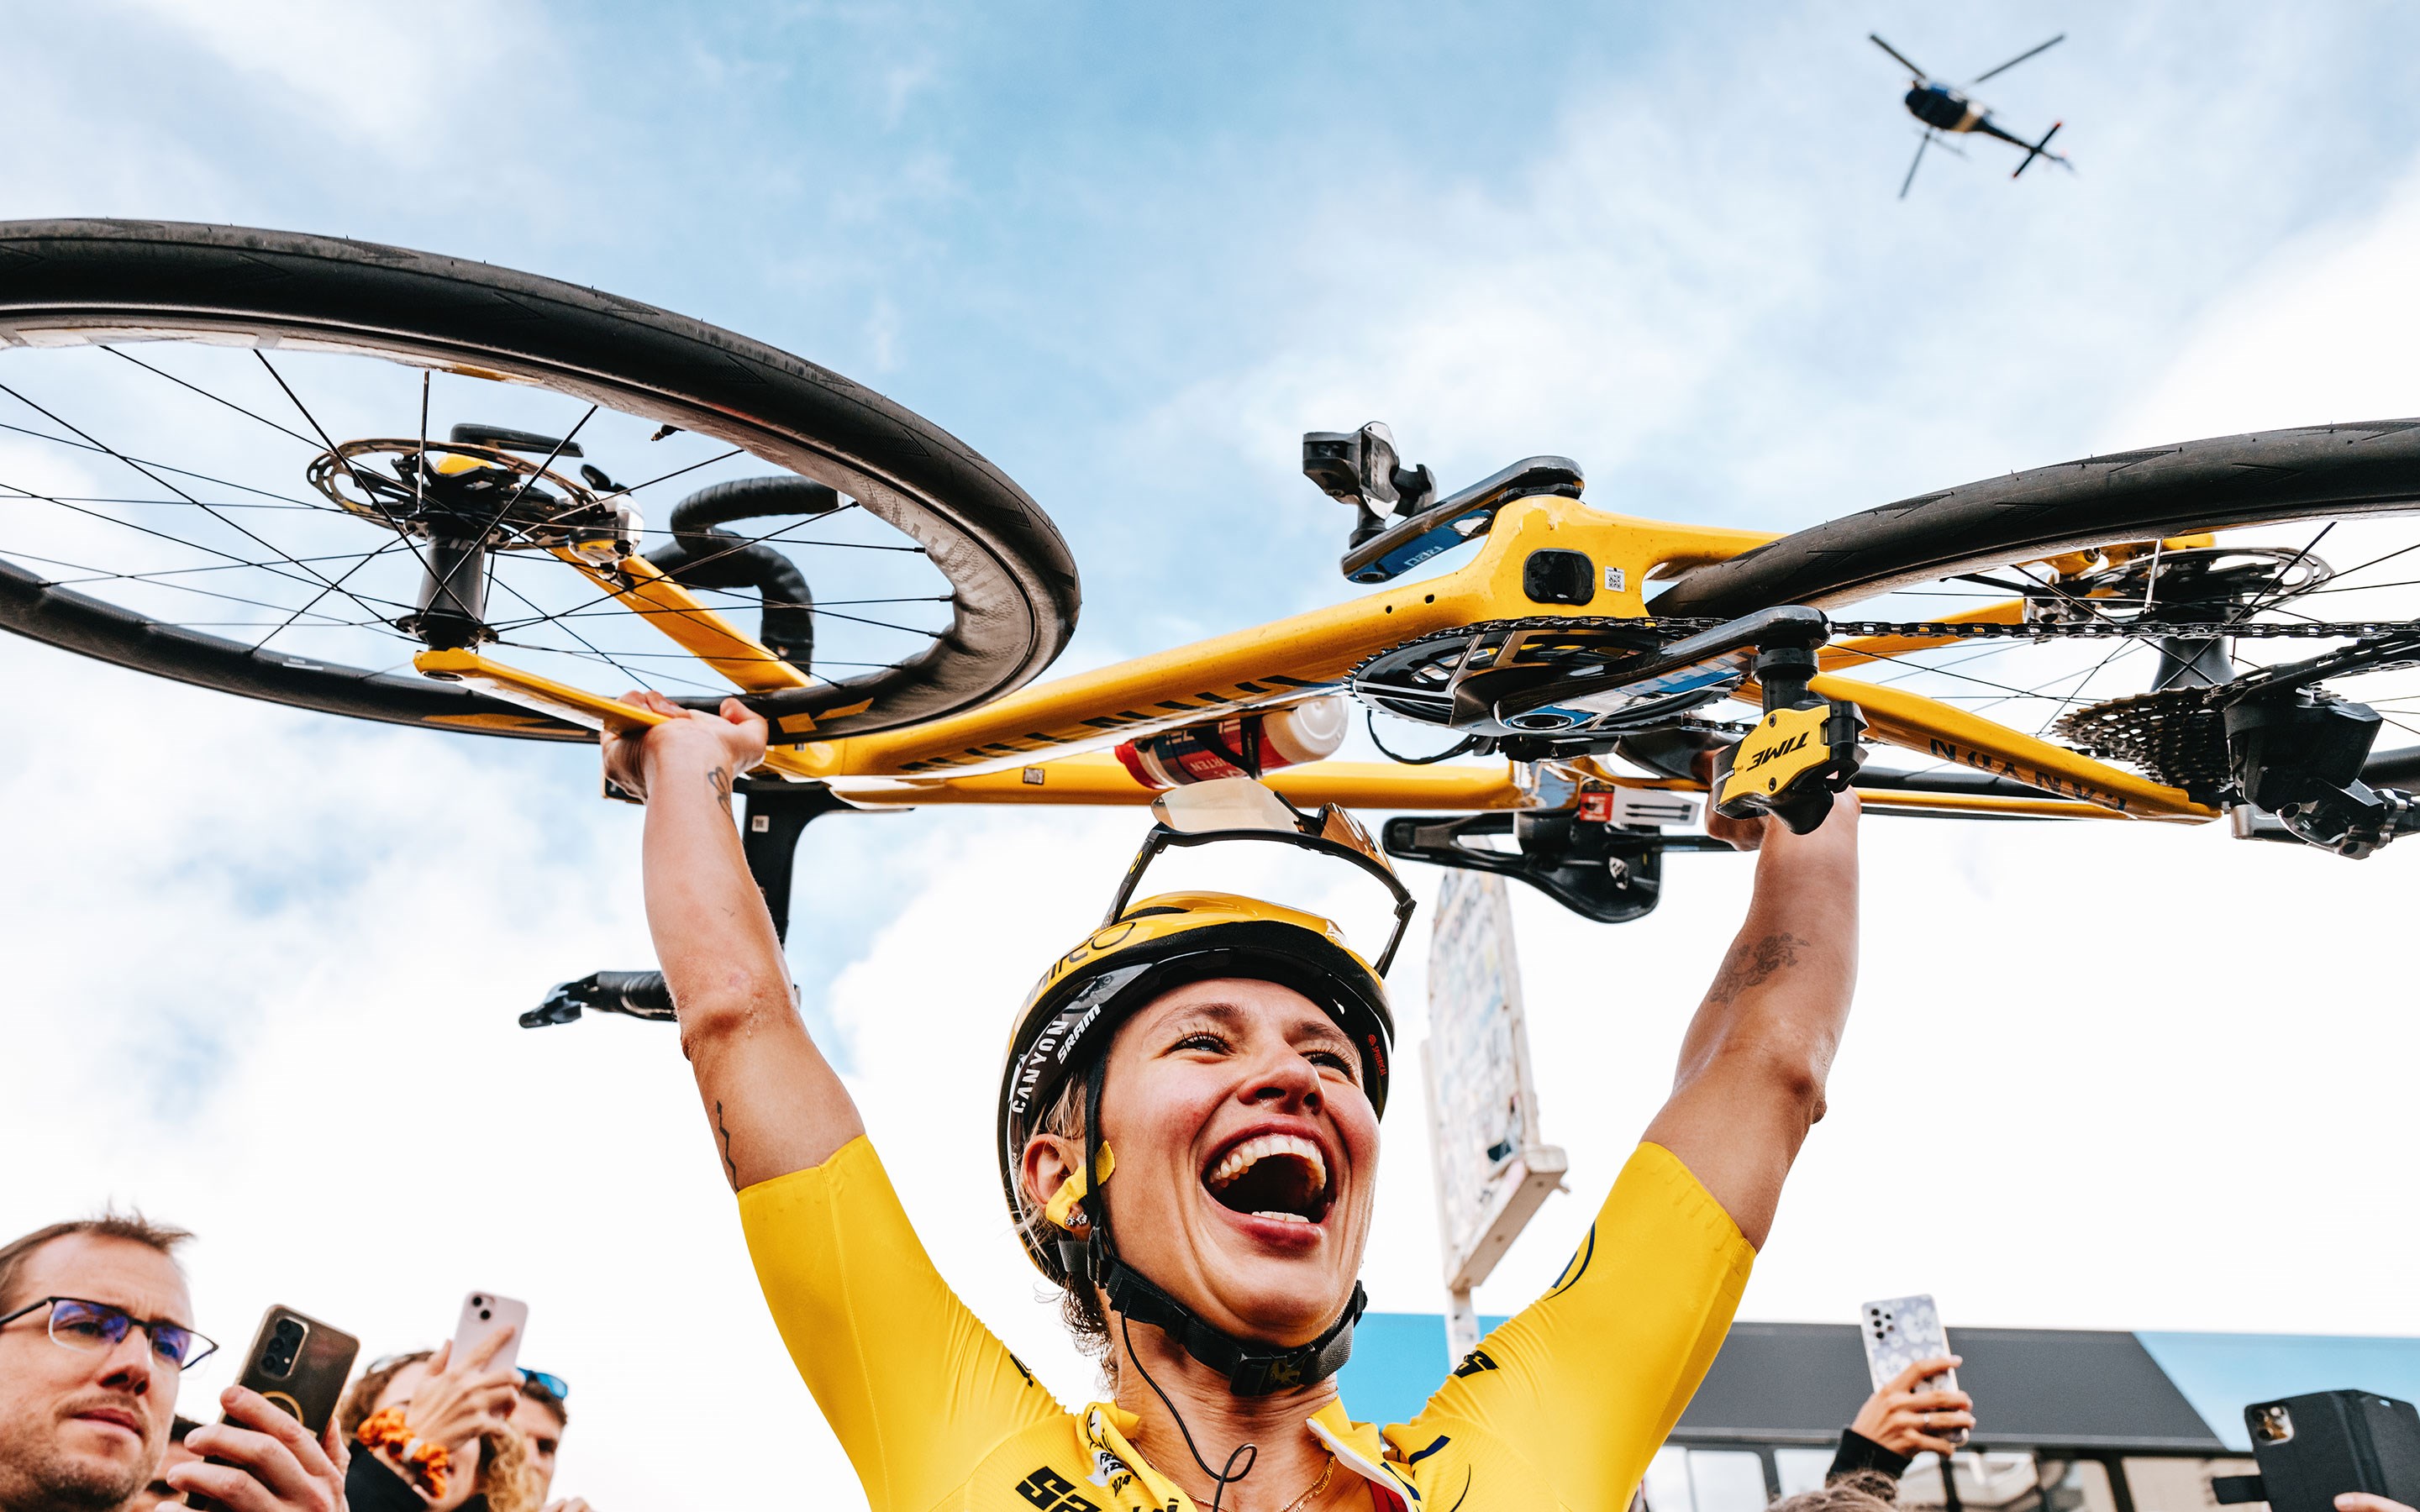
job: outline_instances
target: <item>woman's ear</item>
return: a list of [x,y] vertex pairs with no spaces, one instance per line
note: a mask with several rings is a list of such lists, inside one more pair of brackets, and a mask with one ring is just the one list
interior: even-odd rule
[[1079,1141],[1064,1136],[1039,1133],[1030,1137],[1021,1155],[1020,1177],[1029,1208],[1038,1213],[1081,1165],[1082,1156]]

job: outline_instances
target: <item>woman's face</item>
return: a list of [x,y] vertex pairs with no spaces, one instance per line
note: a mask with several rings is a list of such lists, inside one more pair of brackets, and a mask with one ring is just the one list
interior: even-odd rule
[[[1361,1265],[1376,1183],[1377,1125],[1353,1043],[1314,1002],[1290,988],[1252,979],[1219,979],[1186,985],[1156,998],[1123,1026],[1110,1046],[1101,1127],[1116,1163],[1105,1190],[1117,1250],[1128,1264],[1222,1332],[1294,1346],[1315,1338],[1343,1310]],[[1028,1146],[1025,1176],[1037,1202],[1047,1198],[1083,1158],[1080,1142],[1040,1135]]]

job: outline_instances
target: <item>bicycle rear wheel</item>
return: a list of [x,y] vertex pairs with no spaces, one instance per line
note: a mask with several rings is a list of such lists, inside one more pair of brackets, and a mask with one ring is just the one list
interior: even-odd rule
[[[2093,639],[1959,640],[1845,672],[1923,693],[2032,734],[2127,763],[2209,801],[2225,792],[2224,734],[2201,709],[2203,690],[2235,677],[2342,649],[2358,637],[2307,634],[2319,625],[2420,623],[2420,420],[2401,419],[2263,432],[2085,458],[1921,496],[1830,521],[1681,577],[1650,603],[1656,615],[1730,617],[1778,604],[1810,604],[1844,620],[1935,621],[1993,602],[2024,599],[2028,621],[2081,625]],[[2388,732],[2380,745],[2420,739],[2420,669],[2388,664],[2327,680],[2329,690],[2376,709]],[[2372,757],[2370,770],[2408,787],[2414,750],[2410,747]],[[2172,634],[2179,623],[2207,628],[2206,634]]]
[[535,738],[592,739],[582,728],[409,673],[409,656],[431,640],[414,585],[435,579],[430,534],[397,524],[415,490],[486,475],[503,501],[477,564],[480,622],[464,639],[502,640],[520,665],[711,702],[711,673],[549,552],[567,539],[557,516],[623,507],[665,521],[687,494],[682,533],[658,527],[633,542],[716,608],[763,610],[768,644],[807,674],[806,685],[749,698],[768,714],[814,716],[819,736],[893,729],[975,707],[1041,672],[1072,635],[1080,593],[1066,546],[1044,512],[998,469],[936,425],[828,370],[720,329],[626,300],[524,273],[396,248],[273,231],[131,222],[59,221],[0,224],[0,629],[187,683],[313,709],[435,729]]

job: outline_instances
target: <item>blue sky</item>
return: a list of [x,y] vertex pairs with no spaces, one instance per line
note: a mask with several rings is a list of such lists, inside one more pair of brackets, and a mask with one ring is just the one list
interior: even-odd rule
[[[1450,486],[1537,451],[1577,456],[1601,507],[1776,529],[2097,449],[2309,421],[2420,412],[2408,270],[2420,253],[2420,107],[2406,85],[2420,14],[2400,7],[1466,7],[315,6],[124,0],[78,8],[0,4],[13,46],[0,218],[92,214],[219,221],[343,234],[489,259],[653,301],[791,349],[891,393],[1000,462],[1060,521],[1085,576],[1079,666],[1335,600],[1345,515],[1296,475],[1298,433],[1382,419]],[[749,1293],[745,1262],[669,1041],[619,1022],[523,1037],[509,1018],[552,980],[639,961],[632,815],[596,802],[588,753],[380,731],[175,690],[26,645],[0,646],[23,702],[0,770],[20,863],[0,879],[24,1036],[50,1074],[0,1117],[0,1139],[58,1153],[0,1195],[0,1231],[126,1197],[204,1229],[196,1284],[224,1335],[271,1299],[356,1321],[374,1350],[417,1343],[473,1284],[534,1301],[530,1359],[581,1381],[564,1483],[610,1512],[773,1494],[840,1464],[766,1329],[686,1356],[641,1298]],[[2402,1151],[2409,982],[2365,962],[2311,979],[2306,955],[2257,941],[2396,937],[2403,853],[2353,867],[2224,841],[1876,825],[1861,1027],[1748,1304],[1755,1317],[1840,1318],[1862,1297],[1931,1288],[1958,1322],[2420,1333],[2391,1262],[2420,1232],[2368,1202],[2360,1173],[2297,1170],[2268,1129],[2304,1117]],[[793,963],[951,1279],[1069,1397],[1089,1384],[1031,1298],[982,1156],[980,1106],[1003,1016],[1038,962],[1096,910],[1136,833],[1132,816],[1033,813],[868,819],[810,839]],[[1574,1149],[1575,1197],[1553,1200],[1481,1305],[1508,1312],[1552,1272],[1657,1093],[1677,1026],[1743,901],[1741,870],[1683,856],[1656,918],[1612,933],[1524,903],[1519,913],[1548,1136]],[[2073,177],[1979,144],[1892,199],[1916,139],[1870,30],[1957,78],[2065,29],[2070,40],[1982,90],[2019,130],[2063,118]],[[1435,1305],[1425,1160],[1416,1119],[1396,1126],[1371,1284],[1382,1308]],[[664,1411],[651,1380],[707,1371],[729,1383],[762,1453],[670,1464],[646,1443],[720,1430],[705,1409]],[[395,1152],[449,1182],[448,1224],[406,1236],[361,1174]],[[2242,946],[2143,965],[2133,941],[2210,935],[2209,887],[2260,904]],[[2245,1237],[2240,1215],[2273,1181],[2350,1242]],[[1878,1189],[1965,1217],[1940,1227],[1870,1211]],[[1911,1098],[1939,1133],[1907,1149]],[[1397,986],[1418,1038],[1418,964]]]

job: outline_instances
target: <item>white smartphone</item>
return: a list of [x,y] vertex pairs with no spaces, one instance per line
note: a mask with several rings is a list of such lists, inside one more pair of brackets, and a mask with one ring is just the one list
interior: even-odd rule
[[[1916,1362],[1952,1354],[1933,1297],[1927,1293],[1863,1304],[1860,1333],[1873,1387],[1878,1391]],[[1918,1382],[1923,1389],[1958,1390],[1955,1369],[1950,1368]],[[1963,1427],[1945,1430],[1937,1436],[1962,1446],[1969,1435]]]
[[513,1336],[504,1344],[489,1365],[491,1370],[516,1369],[518,1354],[525,1332],[528,1310],[527,1304],[490,1292],[473,1291],[465,1297],[452,1341],[450,1361],[458,1366],[490,1337],[508,1329]]

